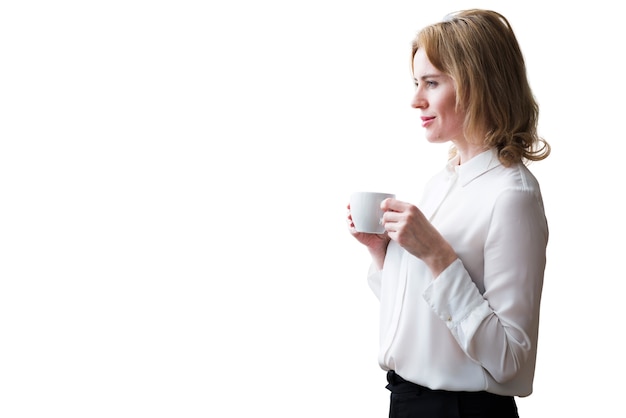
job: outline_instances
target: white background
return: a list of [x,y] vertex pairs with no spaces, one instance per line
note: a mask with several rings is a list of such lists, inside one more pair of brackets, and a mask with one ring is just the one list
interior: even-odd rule
[[509,17],[526,57],[530,81],[541,107],[540,133],[554,146],[551,158],[531,165],[542,185],[551,232],[534,394],[518,401],[521,417],[582,416],[619,416],[622,411],[624,272],[620,265],[623,255],[623,128],[624,66],[621,62],[624,21],[611,2],[567,3],[475,1],[223,1],[2,1],[0,12],[0,417],[285,417],[387,417],[388,393],[377,360],[377,302],[364,281],[369,257],[345,230],[347,196],[356,189],[388,190],[409,201],[416,200],[426,179],[445,164],[447,146],[427,144],[409,103],[413,89],[409,69],[410,42],[418,29],[454,10],[473,7],[494,8]]

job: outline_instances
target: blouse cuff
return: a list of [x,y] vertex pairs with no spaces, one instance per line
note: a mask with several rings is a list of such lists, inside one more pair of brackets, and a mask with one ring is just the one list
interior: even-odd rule
[[372,263],[369,269],[368,275],[367,280],[368,278],[368,284],[371,289],[374,293],[376,297],[380,300],[381,287],[382,279],[382,270],[378,269],[374,263]]
[[435,314],[445,322],[450,329],[455,328],[468,319],[473,323],[476,321],[480,322],[484,316],[489,314],[490,311],[487,302],[483,297],[469,275],[460,259],[457,259],[449,266],[434,280],[430,284],[423,293],[423,296]]

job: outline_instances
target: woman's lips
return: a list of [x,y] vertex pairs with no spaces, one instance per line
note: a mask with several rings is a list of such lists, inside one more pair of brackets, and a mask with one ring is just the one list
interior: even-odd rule
[[432,123],[435,118],[436,117],[429,117],[431,116],[425,117],[427,116],[423,116],[421,117],[422,123],[422,127],[426,127]]

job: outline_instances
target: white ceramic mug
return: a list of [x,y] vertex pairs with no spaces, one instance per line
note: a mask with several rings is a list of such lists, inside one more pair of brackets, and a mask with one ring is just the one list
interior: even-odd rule
[[350,198],[350,210],[352,218],[356,231],[376,234],[380,234],[385,232],[382,222],[383,211],[380,209],[381,202],[387,198],[395,198],[395,194],[374,192],[354,192]]

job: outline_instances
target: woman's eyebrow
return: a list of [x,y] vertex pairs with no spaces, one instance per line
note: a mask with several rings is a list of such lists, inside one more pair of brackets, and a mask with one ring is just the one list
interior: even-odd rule
[[[423,80],[435,78],[439,78],[443,75],[439,74],[425,74],[418,78],[422,80]],[[416,79],[414,76],[414,81],[417,82],[419,81],[417,77]]]

